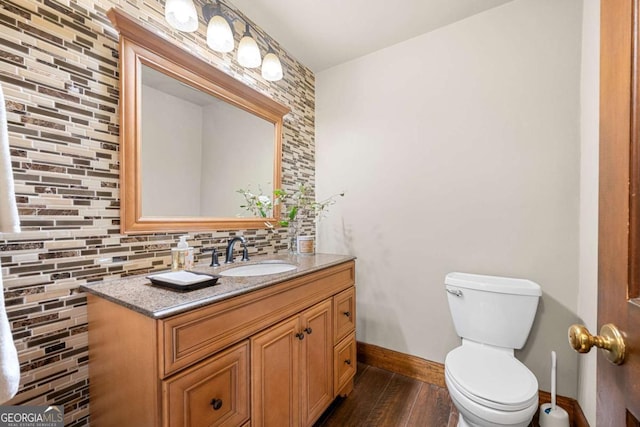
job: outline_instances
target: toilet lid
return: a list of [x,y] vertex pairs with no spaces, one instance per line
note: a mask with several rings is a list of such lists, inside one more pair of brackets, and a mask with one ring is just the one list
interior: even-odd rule
[[456,385],[458,390],[469,398],[483,405],[503,410],[519,410],[527,407],[537,400],[538,385],[537,380],[533,373],[517,359],[506,353],[494,350],[461,346],[448,353],[445,362],[445,368],[449,377]]

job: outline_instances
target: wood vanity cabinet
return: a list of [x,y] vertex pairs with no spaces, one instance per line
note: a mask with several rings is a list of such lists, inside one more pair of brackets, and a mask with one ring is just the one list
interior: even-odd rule
[[311,426],[337,396],[349,393],[352,389],[356,366],[354,262],[349,261],[165,318],[156,319],[99,296],[88,293],[90,400],[90,422],[93,427],[126,425],[175,427],[190,426],[260,427],[265,426]]

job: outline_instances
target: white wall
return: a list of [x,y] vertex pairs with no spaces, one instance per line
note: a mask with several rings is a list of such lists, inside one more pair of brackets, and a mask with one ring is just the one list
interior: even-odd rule
[[235,214],[250,215],[240,207],[246,200],[234,190],[251,188],[255,192],[261,187],[266,195],[271,195],[273,190],[274,124],[225,102],[215,102],[203,108],[203,129],[202,160],[201,213],[208,216],[219,217],[231,217]]
[[320,198],[344,189],[346,193],[318,228],[318,250],[357,255],[358,340],[443,363],[446,353],[459,344],[450,317],[443,285],[444,275],[452,270],[529,278],[541,284],[544,294],[527,347],[517,355],[537,375],[541,388],[549,390],[549,353],[553,348],[559,352],[559,393],[574,398],[577,394],[577,356],[567,347],[566,327],[577,319],[580,157],[580,81],[582,0],[519,0],[317,74],[316,79],[317,194]]
[[[598,189],[599,139],[599,49],[600,34],[599,25],[600,4],[599,0],[584,0],[583,24],[581,92],[581,152],[580,217],[579,288],[577,310],[579,316],[592,333],[597,333],[597,291],[598,237]],[[596,426],[596,350],[580,357],[578,400],[582,409],[591,425]]]
[[142,119],[142,138],[141,163],[145,166],[142,170],[143,195],[142,211],[145,216],[191,216],[200,211],[200,166],[202,131],[202,117],[201,108],[197,105],[147,86],[142,85],[142,102],[146,107],[141,109]]

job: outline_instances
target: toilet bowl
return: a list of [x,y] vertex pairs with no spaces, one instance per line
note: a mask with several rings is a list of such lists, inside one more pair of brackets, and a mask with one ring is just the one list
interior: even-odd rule
[[538,407],[538,383],[534,375],[520,362],[508,353],[480,346],[470,341],[448,353],[445,365],[445,381],[451,397],[461,416],[458,426],[528,426]]
[[534,374],[521,362],[514,357],[514,349],[523,348],[532,325],[541,291],[539,285],[528,280],[460,273],[449,273],[445,280],[449,304],[456,331],[462,339],[462,345],[450,351],[445,358],[445,381],[452,400],[459,413],[458,427],[521,426],[525,427],[529,425],[538,407],[538,383]]

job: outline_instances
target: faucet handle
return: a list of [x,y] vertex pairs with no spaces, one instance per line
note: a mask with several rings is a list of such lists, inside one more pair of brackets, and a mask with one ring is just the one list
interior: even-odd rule
[[217,249],[214,247],[210,248],[202,249],[201,252],[212,252],[212,258],[210,266],[213,267],[219,267],[220,265],[218,260],[218,256]]
[[242,257],[241,261],[249,261],[248,249],[246,245],[247,244],[243,244],[243,248]]

